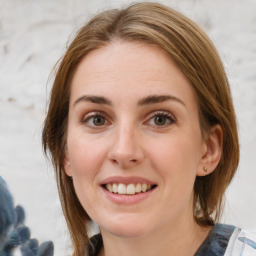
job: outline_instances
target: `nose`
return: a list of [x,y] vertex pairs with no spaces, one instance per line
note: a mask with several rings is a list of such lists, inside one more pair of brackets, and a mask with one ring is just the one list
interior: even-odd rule
[[138,132],[136,132],[134,128],[130,128],[126,126],[127,127],[120,127],[113,135],[113,142],[110,149],[108,154],[108,158],[113,164],[118,165],[123,169],[128,169],[140,163],[141,163],[144,158],[144,153],[142,148],[140,144],[140,140]]

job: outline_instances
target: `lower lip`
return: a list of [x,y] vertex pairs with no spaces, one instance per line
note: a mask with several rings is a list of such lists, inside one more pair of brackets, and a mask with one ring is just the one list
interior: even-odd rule
[[131,204],[135,204],[145,200],[149,197],[150,197],[153,192],[154,192],[156,188],[150,190],[146,192],[139,193],[134,195],[128,195],[118,194],[112,193],[102,187],[101,188],[108,199],[115,203],[120,204],[128,205]]

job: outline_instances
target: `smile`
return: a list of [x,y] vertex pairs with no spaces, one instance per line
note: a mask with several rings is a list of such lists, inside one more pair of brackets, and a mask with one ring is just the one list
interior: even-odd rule
[[109,183],[108,184],[104,184],[103,187],[110,192],[115,194],[126,195],[136,195],[134,194],[144,193],[154,188],[155,186],[156,185],[146,184],[144,183],[130,184],[114,183],[113,184]]

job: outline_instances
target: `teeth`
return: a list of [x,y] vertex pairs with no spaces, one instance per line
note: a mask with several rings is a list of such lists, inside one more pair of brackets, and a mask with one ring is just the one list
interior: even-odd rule
[[106,186],[108,191],[113,192],[112,187],[112,185],[111,184],[107,184]]
[[136,185],[135,191],[136,193],[140,193],[142,191],[140,182],[139,184]]
[[120,184],[114,183],[112,184],[106,184],[106,189],[110,192],[120,194],[134,195],[134,194],[148,191],[149,190],[152,188],[152,185],[145,184],[141,184],[139,183],[135,185],[136,184],[130,184],[126,185],[121,183]]
[[[118,186],[115,182],[112,186],[112,192],[114,193],[118,193]],[[110,192],[111,192],[111,191],[110,190]]]
[[125,185],[123,184],[119,184],[118,187],[118,194],[126,194],[126,190],[127,190]]
[[127,189],[127,192],[126,193],[130,195],[134,195],[135,193],[135,185],[133,184],[129,184],[126,189]]
[[147,190],[147,184],[142,184],[142,192],[146,192]]

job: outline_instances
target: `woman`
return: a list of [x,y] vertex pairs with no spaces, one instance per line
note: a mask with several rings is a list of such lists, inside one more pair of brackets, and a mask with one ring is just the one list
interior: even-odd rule
[[[251,235],[238,240],[241,235],[240,229],[226,225],[216,224],[221,216],[223,194],[235,174],[239,159],[239,147],[235,115],[228,81],[220,58],[209,38],[196,24],[176,11],[157,3],[136,3],[124,9],[104,11],[93,18],[80,30],[68,48],[58,67],[52,90],[48,112],[43,131],[43,143],[45,151],[49,150],[55,169],[61,202],[74,246],[74,255],[217,255],[235,255],[233,249],[242,246],[253,250],[251,245],[246,245],[247,239],[253,243]],[[89,224],[93,221],[98,224],[101,233],[90,239],[88,235]]]

